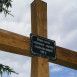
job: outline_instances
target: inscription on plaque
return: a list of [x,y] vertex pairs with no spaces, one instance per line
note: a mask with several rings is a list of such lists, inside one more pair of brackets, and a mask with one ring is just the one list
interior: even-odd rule
[[30,51],[32,55],[37,56],[43,57],[48,59],[55,60],[56,60],[56,46],[55,41],[47,39],[47,38],[42,37],[32,34],[30,34],[30,50],[32,51]]

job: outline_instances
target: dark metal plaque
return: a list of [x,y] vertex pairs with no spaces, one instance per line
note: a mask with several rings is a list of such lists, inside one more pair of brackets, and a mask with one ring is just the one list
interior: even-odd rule
[[55,41],[47,39],[47,38],[42,37],[32,34],[30,34],[30,50],[32,51],[30,51],[32,55],[42,57],[53,60],[56,60],[56,46]]

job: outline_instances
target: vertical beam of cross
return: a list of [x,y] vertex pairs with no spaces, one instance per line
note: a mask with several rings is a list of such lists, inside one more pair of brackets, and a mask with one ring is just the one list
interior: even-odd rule
[[[31,5],[31,27],[32,33],[43,37],[47,38],[47,3],[44,2],[40,0],[34,0],[32,4]],[[49,67],[48,60],[43,58],[33,56],[32,58],[31,71],[31,77],[49,77]]]

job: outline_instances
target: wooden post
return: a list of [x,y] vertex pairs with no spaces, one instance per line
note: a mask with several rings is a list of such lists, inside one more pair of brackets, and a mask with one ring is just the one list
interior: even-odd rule
[[[40,0],[34,0],[34,1],[31,5],[31,27],[32,33],[43,37],[47,38],[47,3],[44,2]],[[32,59],[31,72],[31,77],[49,77],[49,67],[48,60],[43,58],[33,56]]]
[[[1,29],[0,30],[0,50],[4,50],[3,51],[12,53],[21,55],[26,56],[32,57],[32,61],[31,77],[49,77],[49,68],[48,61],[51,62],[64,66],[75,69],[76,71],[77,69],[77,52],[75,51],[74,51],[64,48],[57,46],[56,45],[57,60],[55,61],[45,59],[38,57],[33,57],[32,56],[30,53],[30,38],[29,38],[25,36],[24,36],[14,33]],[[47,4],[44,2],[40,0],[35,0],[31,5],[31,10],[32,14],[31,12],[32,16],[31,14],[32,18],[31,16],[32,20],[32,33],[35,34],[45,37],[47,37]]]

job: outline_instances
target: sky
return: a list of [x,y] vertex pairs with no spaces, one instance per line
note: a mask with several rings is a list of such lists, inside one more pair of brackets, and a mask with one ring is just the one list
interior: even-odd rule
[[[77,0],[42,0],[46,2],[47,2],[47,19],[48,35],[48,39],[51,39],[56,41],[56,45],[72,50],[77,51],[77,46],[76,48],[77,44]],[[14,16],[14,17],[7,15],[7,17],[5,17],[3,13],[0,13],[0,28],[6,30],[19,34],[30,37],[31,29],[31,13],[30,4],[31,4],[33,0],[13,0],[12,4],[12,8],[9,9]],[[18,75],[14,74],[12,74],[9,76],[5,73],[4,73],[3,77],[30,77],[31,69],[31,58],[29,57],[15,54],[7,53],[3,51],[1,51],[0,54],[0,63],[3,63],[1,64],[7,65],[14,69],[15,71],[19,73]],[[57,64],[49,63],[49,67],[50,77],[77,77],[77,70],[75,70],[58,65]]]

